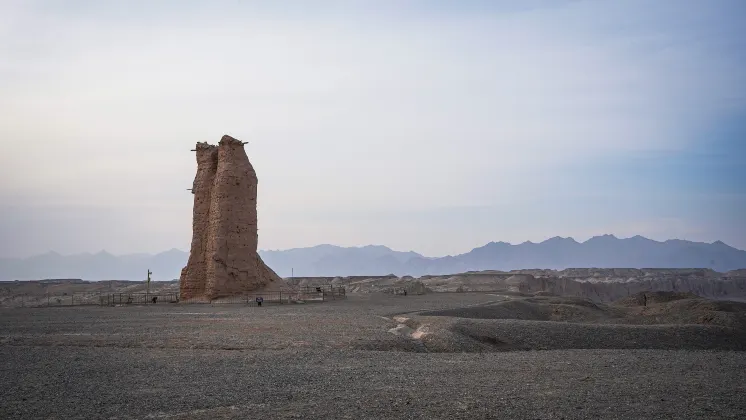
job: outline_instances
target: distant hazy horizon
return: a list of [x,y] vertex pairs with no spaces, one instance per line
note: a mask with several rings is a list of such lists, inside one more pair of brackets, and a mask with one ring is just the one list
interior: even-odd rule
[[[590,237],[583,240],[571,237],[555,237],[549,238],[539,241],[534,241],[528,240],[520,242],[514,242],[495,240],[483,243],[477,244],[468,248],[451,254],[441,255],[430,255],[414,249],[399,249],[382,244],[343,245],[328,243],[323,243],[306,246],[287,248],[264,249],[260,248],[259,252],[282,252],[326,246],[346,248],[385,247],[396,252],[413,252],[428,258],[439,258],[463,254],[491,243],[506,243],[513,246],[528,243],[539,244],[556,238],[573,240],[579,243],[584,243],[591,239],[605,236],[609,236],[619,239],[629,239],[642,235],[636,235],[627,237],[623,237],[612,234],[604,234]],[[105,249],[86,251],[75,253],[67,253],[56,250],[48,250],[44,252],[30,255],[14,257],[6,257],[0,256],[0,258],[27,258],[51,253],[55,253],[64,256],[87,255],[93,255],[101,253],[107,253],[119,257],[123,256],[144,255],[155,255],[175,250],[180,252],[187,253],[191,250],[188,244],[183,248],[175,247],[154,252],[137,251],[129,253],[121,254],[113,253]],[[711,244],[721,242],[728,246],[741,251],[746,251],[746,250],[725,242],[718,240],[709,242],[699,241],[695,241],[684,238],[671,238],[660,240],[649,238],[643,236],[644,239],[648,239],[656,242],[663,243],[670,241],[687,241],[696,243]]]
[[7,0],[0,7],[0,257],[25,257],[53,250],[66,255],[105,250],[116,255],[190,248],[192,196],[189,192],[196,168],[192,148],[197,141],[217,142],[224,133],[248,142],[246,148],[259,177],[259,249],[291,249],[329,243],[347,246],[378,244],[431,256],[455,255],[492,241],[537,242],[560,235],[582,241],[596,235],[641,236],[660,241],[675,238],[711,243],[718,240],[746,250],[746,2],[738,0],[461,1],[385,0],[161,1]]
[[[624,239],[602,234],[580,243],[569,238],[552,238],[540,243],[526,242],[514,245],[503,242],[490,242],[458,254],[447,256],[423,255],[417,252],[396,250],[380,245],[371,245],[360,247],[342,247],[326,244],[313,247],[284,250],[260,250],[259,254],[264,262],[280,276],[345,276],[394,275],[403,276],[442,275],[484,270],[549,269],[559,270],[575,268],[662,269],[709,269],[722,273],[746,269],[746,251],[737,249],[720,242],[708,243],[674,240],[659,242],[639,236]],[[52,253],[41,254],[27,259],[0,259],[0,280],[26,280],[60,278],[77,278],[89,280],[114,279],[137,279],[151,271],[153,278],[161,280],[178,278],[189,257],[188,251],[172,249],[158,254],[145,254],[115,255],[105,252],[71,255]]]

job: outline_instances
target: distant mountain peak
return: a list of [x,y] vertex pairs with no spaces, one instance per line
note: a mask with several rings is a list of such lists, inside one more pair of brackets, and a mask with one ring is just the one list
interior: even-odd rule
[[735,249],[737,249],[719,240],[718,240],[714,242],[713,241],[711,245],[715,246],[719,248]]
[[[412,251],[395,251],[385,245],[367,245],[356,247],[344,247],[327,244],[310,247],[262,252],[265,262],[282,276],[320,276],[385,275],[390,273],[413,276],[447,274],[471,271],[492,270],[505,271],[536,268],[561,269],[572,267],[624,268],[709,268],[721,272],[746,268],[746,252],[732,247],[719,240],[711,243],[686,241],[677,239],[662,242],[651,240],[639,235],[621,240],[610,234],[591,237],[582,245],[570,237],[555,236],[545,240],[538,245],[530,240],[516,246],[506,242],[491,242],[462,254],[436,258],[424,257]],[[104,250],[94,254],[61,255],[53,251],[28,258],[0,259],[0,280],[59,278],[80,278],[89,280],[112,279],[142,280],[145,271],[150,269],[159,280],[177,279],[189,253],[174,248],[157,254],[132,254],[115,256]]]
[[685,244],[694,243],[692,242],[687,240],[677,239],[669,239],[664,242],[665,243],[672,243],[681,244]]
[[501,241],[497,241],[499,242],[490,242],[480,247],[475,248],[475,249],[480,248],[482,248],[490,246],[502,246],[506,245],[511,246],[511,244],[507,242]]
[[[168,250],[161,252],[155,255],[159,255],[178,254],[182,254],[186,252],[187,251],[183,251],[177,248],[172,248]],[[151,255],[149,254],[143,254],[146,255]]]
[[574,238],[570,237],[565,237],[555,236],[544,241],[541,243],[572,243],[576,244],[578,243]]
[[[338,246],[330,244],[320,244],[316,245],[311,247],[312,248],[342,248]],[[305,249],[301,247],[302,248],[291,248],[294,249]]]
[[601,235],[593,236],[585,242],[593,242],[604,241],[606,242],[618,240],[618,239],[615,235],[611,234],[605,234]]
[[365,249],[372,249],[379,250],[392,251],[392,249],[386,246],[382,245],[365,245],[358,248]]

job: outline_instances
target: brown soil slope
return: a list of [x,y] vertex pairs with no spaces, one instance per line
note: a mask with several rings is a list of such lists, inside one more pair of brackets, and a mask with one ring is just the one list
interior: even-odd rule
[[534,297],[503,296],[501,301],[463,307],[415,312],[392,318],[400,325],[390,331],[398,340],[360,343],[365,348],[383,350],[436,352],[482,352],[526,350],[573,349],[681,349],[746,350],[746,303],[726,301],[714,301],[685,294],[659,292],[645,304],[637,304],[635,296],[610,305],[596,303],[588,299],[538,296]]

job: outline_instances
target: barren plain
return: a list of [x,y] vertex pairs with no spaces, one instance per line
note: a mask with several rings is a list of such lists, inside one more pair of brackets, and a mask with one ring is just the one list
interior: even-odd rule
[[21,308],[0,310],[0,367],[1,418],[105,418],[109,419],[160,418],[190,419],[247,418],[467,419],[496,418],[568,419],[575,418],[746,418],[746,351],[745,303],[706,300],[689,294],[663,293],[630,297],[610,305],[582,298],[563,298],[542,293],[434,293],[404,296],[381,293],[356,294],[328,303],[251,306],[236,304],[161,304],[144,306]]
[[[707,269],[633,269],[629,268],[611,269],[578,268],[562,270],[517,270],[509,272],[493,271],[470,272],[446,275],[431,275],[415,278],[408,276],[393,276],[301,277],[285,278],[284,282],[291,288],[302,286],[328,286],[343,287],[350,293],[364,294],[371,293],[397,293],[407,290],[412,294],[448,292],[490,292],[545,293],[556,295],[587,298],[595,302],[612,302],[644,291],[688,292],[704,297],[720,300],[746,301],[746,271],[742,270],[720,273]],[[100,294],[113,293],[145,293],[147,287],[144,281],[124,281],[120,280],[86,281],[72,279],[25,281],[0,281],[0,307],[59,306],[98,301]],[[149,291],[157,294],[179,293],[179,280],[150,282]]]

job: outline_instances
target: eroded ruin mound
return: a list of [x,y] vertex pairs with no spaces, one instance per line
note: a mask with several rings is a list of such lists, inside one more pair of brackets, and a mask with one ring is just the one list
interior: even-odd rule
[[241,294],[278,285],[283,280],[265,264],[257,253],[258,238],[257,223],[257,192],[258,178],[246,154],[243,141],[224,135],[217,146],[201,142],[196,145],[197,170],[192,189],[194,196],[193,221],[193,235],[189,259],[186,267],[182,271],[180,281],[181,299],[204,298],[210,299]]
[[618,300],[614,302],[614,305],[631,307],[640,306],[645,306],[649,304],[665,303],[685,299],[696,299],[700,296],[690,292],[677,292],[655,291],[643,291]]

